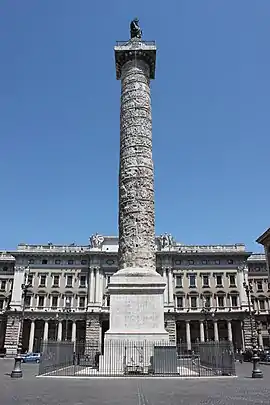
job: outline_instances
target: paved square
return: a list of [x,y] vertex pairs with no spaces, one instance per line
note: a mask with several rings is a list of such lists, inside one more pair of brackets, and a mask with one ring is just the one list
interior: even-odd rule
[[270,394],[270,366],[261,366],[265,376],[263,380],[254,380],[250,378],[252,364],[246,363],[237,365],[238,378],[203,378],[183,379],[177,378],[167,379],[155,378],[151,379],[137,378],[122,379],[94,378],[88,379],[80,378],[54,378],[44,377],[36,378],[37,366],[29,364],[23,366],[24,370],[24,379],[16,380],[11,379],[9,375],[14,361],[6,359],[0,359],[0,405],[7,405],[101,405],[177,405],[181,404],[190,405],[258,405],[268,405]]

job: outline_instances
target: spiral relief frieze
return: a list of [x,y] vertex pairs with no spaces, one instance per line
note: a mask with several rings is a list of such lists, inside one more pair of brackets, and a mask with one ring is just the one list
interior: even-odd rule
[[155,269],[155,244],[154,221],[154,192],[152,150],[152,126],[149,69],[148,64],[141,60],[127,61],[121,70],[121,79],[122,89],[121,93],[120,136],[120,163],[119,186],[119,268],[136,267],[144,267]]

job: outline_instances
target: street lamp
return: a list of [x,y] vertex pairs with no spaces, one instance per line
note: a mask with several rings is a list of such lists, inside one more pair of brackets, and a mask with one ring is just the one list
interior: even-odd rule
[[254,326],[254,317],[251,306],[250,294],[253,292],[252,287],[249,283],[244,282],[243,285],[244,288],[247,296],[249,313],[250,326],[251,330],[252,344],[252,359],[253,365],[252,374],[252,378],[263,378],[263,374],[261,370],[259,369],[258,365],[260,360],[258,354],[257,340],[255,335]]
[[22,304],[21,319],[19,328],[19,336],[17,350],[17,354],[14,360],[14,367],[11,373],[11,378],[20,378],[23,376],[21,362],[22,364],[22,358],[21,354],[22,350],[23,327],[24,323],[25,307],[25,298],[27,294],[27,292],[30,286],[27,282],[28,275],[30,271],[29,262],[28,265],[25,269],[24,276],[24,282],[21,286],[22,294]]
[[203,297],[203,306],[202,313],[204,314],[205,318],[205,324],[206,338],[206,342],[210,341],[209,340],[209,332],[208,321],[208,317],[214,317],[214,313],[211,313],[211,307],[206,306],[206,299],[207,298]]
[[70,304],[71,306],[71,300],[68,296],[66,299],[66,306],[65,311],[66,315],[65,324],[65,341],[69,340],[68,339],[68,315],[71,311]]

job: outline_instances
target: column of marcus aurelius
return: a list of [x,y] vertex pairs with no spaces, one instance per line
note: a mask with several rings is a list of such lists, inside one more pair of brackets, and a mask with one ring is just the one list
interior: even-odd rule
[[150,81],[155,75],[156,47],[155,43],[142,40],[138,20],[131,21],[131,37],[129,41],[119,43],[115,46],[116,76],[121,81],[120,134],[119,204],[119,270],[111,278],[108,290],[110,297],[110,328],[105,336],[104,366],[109,367],[109,353],[106,349],[106,343],[126,341],[168,341],[168,334],[164,328],[164,317],[163,294],[165,286],[163,278],[156,272],[155,259],[154,198],[154,179],[152,153],[152,125]]

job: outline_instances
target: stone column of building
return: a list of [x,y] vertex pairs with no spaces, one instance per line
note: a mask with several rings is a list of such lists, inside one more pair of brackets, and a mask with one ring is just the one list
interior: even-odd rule
[[62,340],[62,328],[63,330],[62,325],[62,321],[58,321],[58,329],[57,336],[57,340],[60,341]]
[[190,325],[190,321],[188,320],[186,320],[186,333],[187,349],[190,350],[191,350],[191,340]]
[[204,322],[202,321],[200,321],[200,341],[203,342],[205,341],[204,328]]
[[227,323],[228,335],[228,339],[231,343],[233,341],[232,334],[232,327],[231,320],[228,320]]
[[218,324],[217,320],[215,320],[213,321],[214,329],[214,339],[215,341],[219,341],[219,337]]
[[90,299],[90,303],[93,303],[94,301],[95,284],[95,280],[94,269],[92,266],[90,269]]
[[96,281],[95,286],[95,303],[100,304],[100,269],[98,266],[96,269],[96,278],[95,276],[96,280],[94,281]]
[[167,275],[167,271],[166,267],[164,267],[162,268],[163,272],[163,278],[165,283],[164,296],[164,303],[166,307],[168,304],[168,284]]
[[[262,334],[260,329],[260,332],[258,334],[258,342],[259,348],[262,348],[263,350],[264,347]],[[261,325],[260,326],[261,328]]]
[[174,298],[173,300],[174,295],[174,291],[173,276],[173,272],[172,268],[169,268],[168,271],[168,280],[169,296],[169,304],[170,306],[174,306]]
[[102,269],[100,269],[100,275],[99,292],[99,301],[100,305],[103,305],[104,288],[104,273]]
[[34,341],[35,329],[35,320],[32,320],[31,322],[29,338],[28,351],[29,352],[33,352]]
[[48,334],[49,324],[47,320],[44,321],[43,337],[43,341],[47,341],[48,339]]
[[72,343],[73,341],[75,345],[76,341],[76,321],[73,321],[72,324],[72,339],[71,337]]

